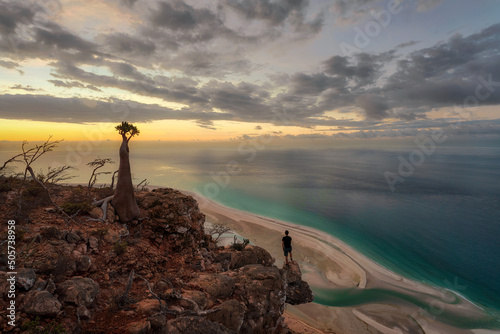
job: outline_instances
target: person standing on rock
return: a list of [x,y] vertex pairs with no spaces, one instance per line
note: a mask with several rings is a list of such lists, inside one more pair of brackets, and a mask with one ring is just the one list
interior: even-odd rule
[[284,252],[285,260],[285,265],[288,265],[289,263],[288,258],[288,254],[290,254],[290,261],[293,261],[292,250],[292,248],[291,243],[292,239],[289,235],[289,231],[287,230],[285,231],[285,235],[282,239],[282,247]]

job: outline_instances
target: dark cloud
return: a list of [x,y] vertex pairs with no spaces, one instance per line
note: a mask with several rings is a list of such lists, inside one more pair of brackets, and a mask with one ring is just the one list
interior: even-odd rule
[[98,37],[98,40],[102,40],[102,47],[110,53],[119,55],[123,57],[124,56],[134,57],[135,56],[142,56],[142,57],[151,55],[156,51],[156,46],[154,42],[144,38],[145,37],[138,37],[123,33],[114,33],[106,35],[102,35]]
[[291,93],[294,94],[317,95],[321,93],[330,88],[344,87],[347,83],[345,77],[333,77],[320,73],[309,75],[301,73],[297,73],[293,75],[290,81],[290,85]]
[[247,19],[252,20],[260,20],[265,22],[272,27],[283,26],[288,23],[296,32],[315,33],[319,32],[323,24],[323,19],[321,15],[316,15],[316,17],[310,21],[306,20],[307,11],[309,6],[309,0],[295,0],[281,1],[277,2],[268,0],[225,0],[225,3],[235,10],[238,13]]
[[380,120],[386,118],[390,116],[389,112],[390,106],[384,101],[382,97],[369,94],[365,94],[356,98],[356,105],[361,108],[362,108],[367,119],[371,119]]
[[422,41],[407,41],[409,42],[402,43],[396,46],[395,48],[397,49],[401,49],[407,47],[408,47],[419,44]]
[[71,81],[53,80],[49,80],[47,81],[53,84],[57,87],[72,88],[84,88],[100,92],[102,92],[102,90],[97,87],[93,85],[84,85],[83,83],[76,81]]
[[[1,112],[8,118],[20,117],[13,107],[23,111],[22,117],[46,121],[85,122],[118,119],[109,111],[117,105],[125,105],[131,112],[131,121],[149,121],[159,119],[190,119],[203,128],[215,129],[217,120],[265,123],[313,128],[317,126],[343,126],[347,129],[369,129],[375,132],[388,123],[402,133],[416,125],[433,127],[438,121],[426,119],[426,113],[433,108],[464,104],[468,97],[476,97],[478,89],[486,98],[477,99],[479,104],[500,104],[500,30],[500,25],[494,25],[469,36],[456,35],[431,47],[423,48],[402,56],[401,48],[417,46],[416,40],[401,44],[389,52],[377,53],[362,52],[349,57],[334,55],[308,69],[300,68],[295,74],[269,73],[268,65],[260,65],[249,60],[252,53],[271,48],[274,41],[286,46],[291,40],[312,36],[320,31],[323,21],[320,8],[306,0],[218,0],[214,2],[187,2],[180,0],[153,2],[139,2],[132,0],[110,0],[106,2],[133,16],[127,33],[113,32],[94,35],[79,33],[41,16],[47,9],[22,0],[14,2],[0,2],[0,50],[2,54],[1,67],[18,70],[25,60],[40,59],[49,63],[53,80],[48,81],[58,87],[99,91],[109,88],[119,89],[123,92],[180,103],[186,107],[178,110],[120,100],[96,101],[25,95],[0,95]],[[332,9],[337,18],[355,20],[386,3],[376,0],[334,0]],[[422,0],[411,4],[412,10],[434,6],[438,1]],[[234,74],[248,74],[254,82],[236,81]],[[362,122],[346,118],[353,112],[364,115]],[[347,119],[334,119],[329,112],[335,110]],[[11,89],[30,91],[30,86],[15,85]]]
[[157,120],[174,119],[185,120],[224,119],[225,115],[219,113],[199,112],[192,112],[188,110],[175,110],[157,105],[143,104],[131,101],[112,99],[108,101],[99,101],[86,99],[72,98],[59,98],[50,96],[34,95],[13,95],[5,94],[0,96],[0,111],[3,119],[20,119],[19,110],[23,110],[21,119],[54,122],[81,123],[106,122],[111,122],[115,123],[126,119],[132,122],[147,122]]
[[[167,87],[158,82],[156,82],[149,78],[143,81],[123,79],[112,76],[97,74],[84,70],[72,64],[64,62],[60,62],[53,65],[56,67],[56,76],[63,79],[76,80],[100,87],[112,87],[122,89],[139,95],[157,97],[167,101],[192,104],[204,103],[207,102],[206,98],[199,94],[197,89],[193,87],[185,87],[182,85],[171,87]],[[130,75],[137,75],[132,71]]]
[[56,24],[52,23],[48,23],[42,28],[35,28],[36,39],[38,43],[41,43],[52,47],[56,47],[61,50],[76,50],[82,52],[87,52],[95,49],[95,44],[87,41],[78,36],[71,33],[66,30],[60,26]]
[[197,120],[196,122],[199,127],[205,128],[211,130],[217,130],[217,128],[215,126],[213,121],[211,120]]
[[269,121],[273,116],[271,106],[267,103],[266,96],[267,92],[258,86],[246,83],[240,83],[238,86],[228,82],[221,83],[213,81],[207,84],[203,90],[210,98],[210,106],[234,114],[236,118],[243,120],[259,120],[266,119]]
[[9,69],[14,69],[20,66],[17,62],[9,61],[0,60],[0,66]]
[[456,35],[446,41],[429,48],[414,51],[406,58],[398,61],[396,72],[388,78],[387,84],[380,91],[394,107],[413,109],[431,108],[467,104],[468,99],[483,105],[500,103],[500,89],[494,88],[495,82],[500,81],[500,23],[489,27],[478,33],[465,37]]
[[351,58],[342,56],[333,56],[324,62],[325,70],[328,74],[341,76],[354,81],[361,86],[371,84],[376,80],[383,65],[394,58],[394,55],[392,51],[375,55],[366,53],[359,53],[354,56],[355,62],[351,62]]
[[27,24],[32,23],[35,13],[32,9],[19,3],[14,2],[2,1],[0,4],[0,33],[8,35],[13,34],[20,23]]
[[9,89],[19,90],[30,91],[28,92],[37,91],[43,91],[43,89],[39,89],[33,88],[33,87],[29,85],[25,86],[19,84],[15,84],[17,85],[11,86],[10,85]]

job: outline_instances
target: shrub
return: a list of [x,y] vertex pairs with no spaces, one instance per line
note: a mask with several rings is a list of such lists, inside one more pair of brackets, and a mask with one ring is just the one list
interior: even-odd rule
[[46,239],[61,239],[63,236],[63,234],[57,227],[51,226],[41,230],[41,235]]
[[242,251],[249,243],[250,242],[249,239],[243,239],[243,242],[241,243],[236,242],[236,238],[235,241],[231,246],[232,248],[233,249],[237,251]]
[[120,255],[126,252],[127,250],[127,242],[116,242],[113,247],[113,251],[117,254],[115,255]]
[[107,234],[109,229],[105,228],[100,228],[102,229],[93,230],[91,233],[91,235],[96,237],[100,239],[101,239]]
[[71,215],[75,215],[76,213],[83,214],[88,214],[92,209],[91,203],[86,201],[79,203],[65,203],[61,205],[61,209],[66,213],[71,216]]

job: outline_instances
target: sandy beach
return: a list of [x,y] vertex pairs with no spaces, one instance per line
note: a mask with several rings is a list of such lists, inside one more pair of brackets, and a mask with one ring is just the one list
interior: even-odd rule
[[384,291],[386,295],[397,296],[389,299],[369,301],[342,307],[328,306],[313,303],[295,306],[287,305],[286,316],[288,322],[298,323],[312,331],[314,329],[326,333],[348,334],[379,333],[393,334],[408,333],[424,333],[435,334],[454,333],[487,334],[500,332],[491,330],[477,329],[468,325],[463,329],[452,326],[454,319],[468,318],[468,323],[481,323],[492,320],[482,309],[451,291],[423,284],[400,276],[384,268],[332,236],[315,229],[256,215],[225,207],[200,195],[191,192],[183,191],[197,199],[201,210],[206,216],[208,222],[225,224],[239,235],[268,250],[275,259],[278,267],[283,265],[284,259],[281,248],[281,238],[285,229],[289,230],[293,240],[294,260],[298,261],[304,274],[303,278],[317,291],[352,291],[353,295],[369,291]]

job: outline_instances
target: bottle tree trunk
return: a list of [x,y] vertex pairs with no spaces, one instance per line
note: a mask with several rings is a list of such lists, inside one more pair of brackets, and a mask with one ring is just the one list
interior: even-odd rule
[[122,143],[119,152],[120,161],[118,173],[118,178],[114,195],[111,203],[114,208],[117,215],[122,223],[127,223],[139,218],[140,212],[135,197],[133,184],[132,183],[131,170],[129,158],[129,149],[128,142],[131,137],[127,138],[125,134],[122,134]]

